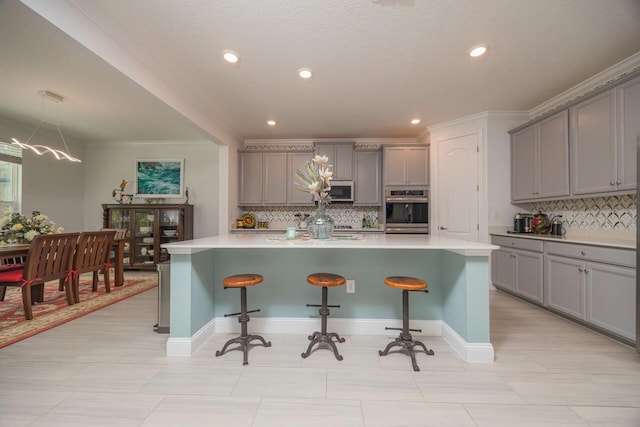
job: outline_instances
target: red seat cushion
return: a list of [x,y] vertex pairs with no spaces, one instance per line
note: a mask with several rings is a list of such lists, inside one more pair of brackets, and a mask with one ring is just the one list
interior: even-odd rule
[[24,266],[21,266],[21,268],[16,268],[8,270],[2,271],[0,269],[0,286],[6,283],[12,283],[21,282],[23,277]]

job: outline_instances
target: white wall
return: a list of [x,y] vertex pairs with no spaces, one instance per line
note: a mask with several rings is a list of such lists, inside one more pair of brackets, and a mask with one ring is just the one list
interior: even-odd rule
[[[111,196],[113,189],[117,188],[123,179],[129,182],[124,192],[130,193],[134,192],[135,164],[136,158],[185,159],[185,184],[189,190],[189,203],[194,205],[194,238],[209,236],[219,234],[220,184],[220,147],[209,141],[187,142],[147,142],[115,142],[99,144],[88,144],[85,148],[85,157],[84,162],[86,170],[84,197],[85,214],[84,221],[86,229],[97,229],[102,227],[102,204],[116,203]],[[167,203],[182,203],[185,199],[166,199]],[[144,199],[135,199],[134,203],[145,203]]]
[[[39,156],[25,149],[23,156],[22,181],[22,214],[29,215],[34,210],[38,210],[47,215],[60,226],[64,227],[66,231],[79,231],[84,229],[84,179],[85,163],[73,163],[68,161],[56,160],[50,155]],[[0,141],[9,142],[14,137],[25,143],[36,127],[0,118]],[[63,143],[55,128],[50,125],[44,124],[31,139],[30,144],[44,144],[56,149],[63,149]],[[83,149],[79,142],[65,138],[70,151],[74,156],[84,159]]]

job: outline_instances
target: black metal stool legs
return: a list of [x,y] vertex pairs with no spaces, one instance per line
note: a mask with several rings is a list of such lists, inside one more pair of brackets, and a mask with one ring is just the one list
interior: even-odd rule
[[406,350],[410,356],[414,372],[415,371],[420,371],[419,366],[417,365],[414,348],[417,346],[422,348],[427,355],[434,355],[433,350],[427,348],[423,342],[413,339],[410,331],[423,332],[419,329],[409,329],[409,312],[408,291],[403,289],[402,300],[403,298],[403,325],[401,329],[397,328],[384,328],[387,330],[401,330],[399,337],[387,345],[384,351],[378,351],[379,355],[383,356],[387,355],[390,349],[396,346],[400,346]]
[[243,365],[248,365],[248,355],[249,343],[254,340],[259,340],[264,347],[271,347],[271,342],[267,342],[261,335],[249,335],[247,331],[247,323],[250,319],[248,313],[259,312],[260,310],[247,311],[246,287],[241,287],[241,309],[240,313],[226,314],[225,317],[239,315],[238,320],[241,325],[241,336],[228,340],[220,351],[216,351],[216,357],[223,355],[231,344],[241,344],[238,348],[243,350]]
[[307,304],[308,307],[320,307],[319,313],[321,316],[321,332],[316,331],[307,338],[311,341],[309,344],[306,351],[301,354],[302,358],[307,358],[310,354],[312,349],[315,344],[326,343],[331,347],[336,358],[339,361],[343,360],[343,356],[339,354],[333,339],[340,343],[345,342],[345,339],[341,337],[335,332],[327,333],[327,317],[330,313],[329,307],[340,307],[338,306],[330,306],[327,304],[328,296],[328,288],[325,286],[322,287],[322,303],[320,306],[311,304]]

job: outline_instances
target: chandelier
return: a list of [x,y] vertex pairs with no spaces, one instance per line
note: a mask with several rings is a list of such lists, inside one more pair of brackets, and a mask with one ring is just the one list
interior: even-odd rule
[[[17,145],[21,148],[30,150],[39,155],[50,153],[58,160],[68,160],[74,162],[81,162],[81,160],[71,155],[61,130],[57,122],[46,122],[43,117],[25,143],[21,142],[15,138],[12,138],[12,144]],[[31,140],[43,123],[47,123],[55,125],[56,128],[66,151],[62,151],[45,145],[34,145],[28,144]],[[38,95],[42,97],[42,103],[43,115],[44,117],[44,100],[47,99],[56,102],[56,106],[65,99],[64,97],[48,90],[38,90]]]

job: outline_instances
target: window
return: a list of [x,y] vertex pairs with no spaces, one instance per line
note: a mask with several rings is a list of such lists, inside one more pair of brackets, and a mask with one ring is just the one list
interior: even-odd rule
[[4,142],[0,142],[0,215],[6,211],[15,212],[20,212],[21,206],[21,195],[22,149],[9,143]]

